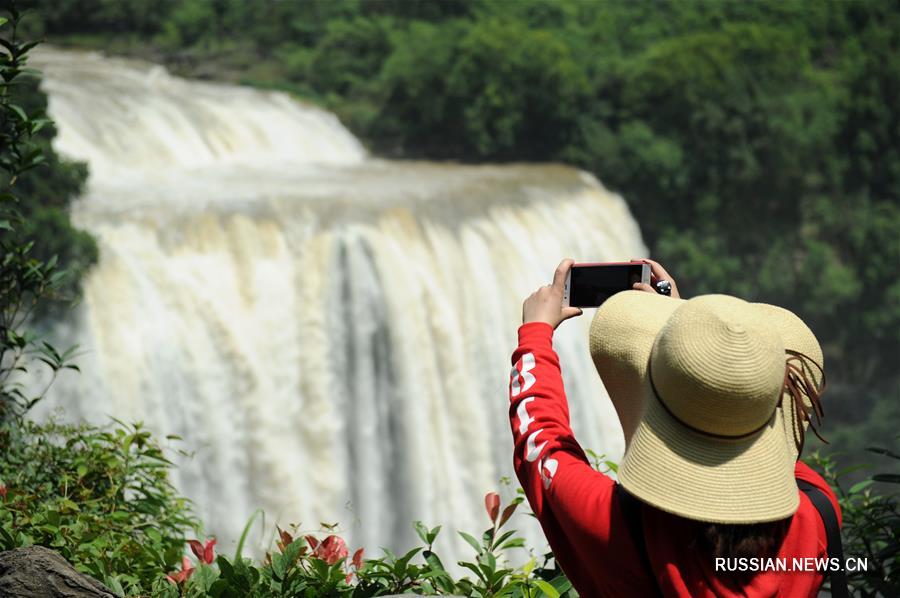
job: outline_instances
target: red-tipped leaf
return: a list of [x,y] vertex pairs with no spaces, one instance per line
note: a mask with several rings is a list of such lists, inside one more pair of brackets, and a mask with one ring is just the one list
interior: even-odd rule
[[167,580],[176,585],[180,585],[189,579],[194,570],[191,564],[189,557],[183,555],[182,562],[182,570],[177,572],[172,572],[166,575]]
[[202,561],[204,554],[204,549],[202,544],[197,540],[188,540],[191,550],[198,559]]
[[288,532],[277,528],[279,533],[280,538],[282,543],[286,546],[293,542],[293,535]]
[[519,503],[513,502],[504,509],[499,522],[498,527],[501,527],[508,521],[515,511]]
[[335,535],[329,535],[318,545],[313,554],[314,557],[324,560],[328,565],[332,565],[348,556],[348,550],[343,539]]
[[210,565],[215,561],[215,552],[214,548],[216,543],[216,538],[212,538],[205,544],[203,552],[203,562]]
[[494,492],[488,492],[485,497],[485,507],[489,517],[492,522],[496,522],[499,513],[500,503],[500,498],[498,494]]

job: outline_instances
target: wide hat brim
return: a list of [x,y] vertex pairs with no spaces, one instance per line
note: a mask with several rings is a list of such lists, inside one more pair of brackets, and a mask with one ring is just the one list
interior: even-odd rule
[[693,519],[721,523],[749,523],[779,520],[796,511],[799,499],[792,466],[797,454],[788,447],[788,435],[793,442],[795,421],[786,422],[782,409],[776,409],[775,415],[758,433],[746,438],[725,441],[700,434],[686,427],[672,417],[656,398],[647,373],[647,365],[656,335],[668,319],[685,301],[639,291],[625,291],[610,298],[598,311],[591,329],[590,345],[595,364],[620,416],[628,448],[619,470],[618,479],[629,492],[660,509]]
[[652,347],[657,334],[676,309],[683,304],[684,300],[638,291],[626,291],[615,294],[605,301],[596,312],[590,328],[589,339],[589,348],[596,369],[618,415],[627,449],[642,417],[644,403],[643,388]]
[[647,503],[668,512],[694,520],[721,523],[756,523],[786,518],[795,512],[799,504],[798,489],[788,459],[789,455],[780,421],[773,417],[760,432],[750,437],[737,440],[724,440],[707,436],[689,429],[674,419],[658,401],[648,381],[644,383],[645,411],[618,471],[618,480],[628,492]]

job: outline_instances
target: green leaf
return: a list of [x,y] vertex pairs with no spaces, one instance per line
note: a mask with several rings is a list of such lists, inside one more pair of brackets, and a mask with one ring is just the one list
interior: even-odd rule
[[220,597],[229,587],[231,585],[228,580],[219,578],[221,579],[216,580],[209,589],[208,594],[214,598]]
[[566,576],[561,574],[559,575],[550,582],[553,586],[561,595],[573,588],[572,584]]
[[28,117],[23,108],[15,104],[9,104],[8,106],[19,118],[23,122],[28,122]]
[[220,555],[216,558],[216,562],[219,568],[221,576],[226,579],[230,579],[234,578],[235,574],[234,569],[230,562],[224,556]]
[[478,541],[471,535],[461,531],[458,531],[459,535],[479,554],[482,552],[482,548]]
[[395,575],[399,578],[405,577],[407,573],[408,563],[421,549],[417,547],[409,551],[397,560],[394,564],[393,570]]
[[301,551],[306,544],[305,538],[297,538],[284,548],[283,555],[286,562],[285,564],[287,568],[294,564],[299,556]]
[[427,535],[426,540],[429,545],[433,544],[441,530],[443,526],[439,525],[430,530]]
[[495,545],[501,545],[508,539],[516,533],[516,530],[508,530],[499,536],[495,541]]
[[896,484],[900,484],[900,474],[876,474],[871,478],[875,481]]
[[202,563],[197,570],[196,569],[191,579],[194,585],[200,588],[205,592],[207,592],[218,578],[218,574],[214,569]]
[[465,561],[460,561],[457,563],[461,566],[473,571],[480,580],[486,583],[487,581],[482,571],[479,567],[472,563]]
[[272,555],[272,574],[274,578],[278,581],[283,581],[286,568],[285,564],[286,560],[282,554],[277,554]]
[[123,587],[117,576],[111,576],[113,577],[108,577],[104,580],[107,586],[115,593],[120,596],[126,595],[125,589]]
[[[27,42],[22,45],[19,51],[20,54],[25,54],[35,47],[41,43],[40,41],[33,41],[31,42]],[[23,72],[28,71],[30,72],[36,69],[23,69]]]
[[849,489],[848,494],[856,494],[860,492],[873,483],[873,480],[864,480],[860,482],[855,484]]
[[314,572],[319,580],[325,580],[329,579],[330,575],[330,568],[328,564],[323,560],[318,558],[313,558],[309,561],[311,564]]
[[550,598],[559,598],[560,594],[551,584],[545,581],[541,580],[534,580],[534,584],[547,596]]
[[235,563],[240,562],[242,558],[242,551],[247,536],[256,518],[259,516],[263,516],[263,527],[264,525],[264,512],[260,509],[256,509],[253,513],[245,525],[242,532],[237,545],[234,559]]
[[416,519],[413,524],[415,530],[420,539],[427,544],[431,544],[430,543],[427,538],[428,536],[428,528],[420,521]]
[[485,572],[488,577],[490,577],[496,569],[497,566],[496,559],[492,552],[485,552],[483,556],[484,567],[486,567]]
[[423,557],[426,562],[431,568],[432,570],[439,571],[446,571],[442,563],[439,558],[434,552],[425,550],[423,553]]
[[521,547],[525,547],[525,542],[523,538],[513,538],[500,546],[500,550],[505,550],[510,548]]

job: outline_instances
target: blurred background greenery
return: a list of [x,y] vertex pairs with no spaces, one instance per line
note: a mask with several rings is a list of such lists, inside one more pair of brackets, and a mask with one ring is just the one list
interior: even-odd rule
[[[282,89],[333,110],[378,156],[475,162],[559,161],[583,167],[626,198],[656,259],[665,264],[688,294],[722,292],[786,306],[801,315],[818,334],[825,350],[828,375],[825,434],[834,449],[856,453],[869,444],[893,445],[900,422],[900,114],[900,4],[894,1],[836,2],[727,1],[617,2],[522,0],[257,0],[33,0],[25,34],[60,44],[161,61],[178,74]],[[81,273],[96,259],[96,248],[59,215],[84,181],[84,168],[51,157],[49,171],[27,192],[41,255],[59,253],[64,264]],[[31,102],[46,101],[32,88]]]

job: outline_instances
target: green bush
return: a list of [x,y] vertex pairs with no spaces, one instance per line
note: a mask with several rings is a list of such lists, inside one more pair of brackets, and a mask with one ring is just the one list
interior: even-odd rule
[[512,530],[502,529],[523,499],[519,497],[502,509],[497,493],[489,493],[484,500],[491,526],[478,537],[459,532],[475,553],[473,560],[458,562],[469,574],[458,579],[451,575],[433,549],[433,544],[441,531],[441,527],[430,528],[417,521],[414,526],[423,544],[399,556],[385,549],[383,557],[366,559],[361,548],[351,554],[343,539],[334,533],[294,537],[294,533],[280,530],[276,550],[267,554],[260,564],[241,557],[240,552],[233,558],[214,554],[214,541],[190,543],[195,559],[185,557],[180,569],[156,581],[152,593],[157,596],[263,597],[286,596],[309,598],[328,597],[364,597],[403,593],[427,595],[452,594],[471,596],[508,596],[512,598],[562,597],[572,598],[576,595],[570,583],[556,568],[538,567],[534,556],[522,567],[509,566],[507,555],[509,550],[524,547],[523,540]]
[[326,33],[313,52],[306,71],[302,78],[307,79],[316,91],[323,94],[332,93],[351,98],[367,91],[368,82],[372,80],[372,74],[377,73],[385,59],[392,50],[386,24],[379,20],[358,18],[350,21],[334,21],[329,23]]
[[[317,534],[280,530],[275,549],[260,562],[241,556],[240,544],[234,557],[216,554],[214,538],[203,542],[187,538],[199,532],[200,524],[191,516],[188,502],[178,496],[167,479],[172,465],[151,435],[139,425],[99,427],[23,422],[21,426],[0,428],[0,550],[39,544],[56,550],[80,570],[100,580],[121,595],[243,597],[298,596],[374,596],[397,593],[527,597],[576,595],[559,569],[547,565],[553,556],[547,554],[541,567],[533,556],[521,567],[510,566],[507,552],[525,547],[522,539],[504,527],[523,500],[520,496],[501,509],[500,496],[490,492],[484,499],[490,526],[479,535],[459,534],[473,550],[474,559],[458,562],[470,574],[460,578],[451,575],[432,546],[442,529],[415,522],[414,526],[423,545],[398,556],[385,549],[382,557],[365,559],[361,547],[351,554],[343,539],[330,530]],[[194,558],[185,556],[186,545],[190,546]]]
[[57,266],[57,257],[44,257],[34,250],[37,241],[31,236],[38,228],[38,221],[33,218],[36,204],[15,194],[21,187],[23,178],[46,162],[48,155],[47,138],[42,136],[51,124],[41,109],[31,110],[15,102],[23,95],[16,93],[22,83],[28,52],[37,44],[18,40],[16,35],[21,15],[13,3],[4,2],[8,16],[0,16],[0,149],[0,424],[18,419],[42,398],[43,393],[33,395],[21,381],[21,377],[42,364],[48,366],[54,377],[59,370],[72,366],[66,361],[72,351],[61,353],[45,342],[41,344],[33,332],[25,328],[36,311],[48,299],[59,295],[67,285],[66,272]]
[[97,428],[85,425],[43,424],[24,421],[0,428],[0,480],[3,484],[3,501],[0,507],[0,550],[36,544],[55,549],[79,570],[89,574],[122,593],[134,595],[147,593],[163,572],[171,570],[181,558],[187,536],[197,531],[199,524],[191,517],[188,502],[177,494],[167,478],[171,464],[160,447],[140,425]]
[[384,101],[381,106],[377,132],[406,148],[424,148],[429,155],[440,157],[462,157],[468,160],[495,159],[535,159],[556,154],[573,140],[579,115],[588,98],[589,87],[568,46],[551,32],[530,29],[521,24],[490,20],[464,28],[460,22],[441,25],[415,24],[397,39],[396,49],[385,65],[382,80]]
[[[900,471],[878,473],[847,488],[841,479],[859,466],[839,469],[835,459],[814,454],[808,459],[822,474],[832,487],[837,495],[842,511],[842,533],[845,558],[867,558],[867,569],[847,573],[852,595],[867,597],[900,595],[900,494],[895,490],[900,483]],[[869,447],[868,451],[873,454],[881,455],[900,464],[900,454],[890,449],[875,447]],[[895,488],[889,493],[879,492],[879,485]]]
[[[40,74],[26,67],[29,52],[35,44],[17,39],[21,20],[13,2],[2,0],[0,5],[12,18],[0,28],[0,38],[4,42],[0,57],[3,80],[0,84],[0,128],[3,132],[0,138],[0,211],[6,226],[0,226],[3,249],[15,255],[18,249],[28,248],[20,257],[3,265],[5,275],[15,279],[13,272],[23,268],[28,259],[33,264],[54,262],[53,272],[65,272],[35,295],[27,291],[21,276],[14,290],[4,286],[6,292],[30,297],[19,297],[27,303],[34,301],[38,316],[72,302],[80,295],[80,280],[99,257],[95,241],[89,234],[74,227],[69,219],[69,209],[72,202],[83,190],[87,175],[86,165],[61,158],[50,146],[57,132],[52,122],[46,118],[47,96],[39,88]],[[18,303],[11,294],[0,299],[7,306]]]

